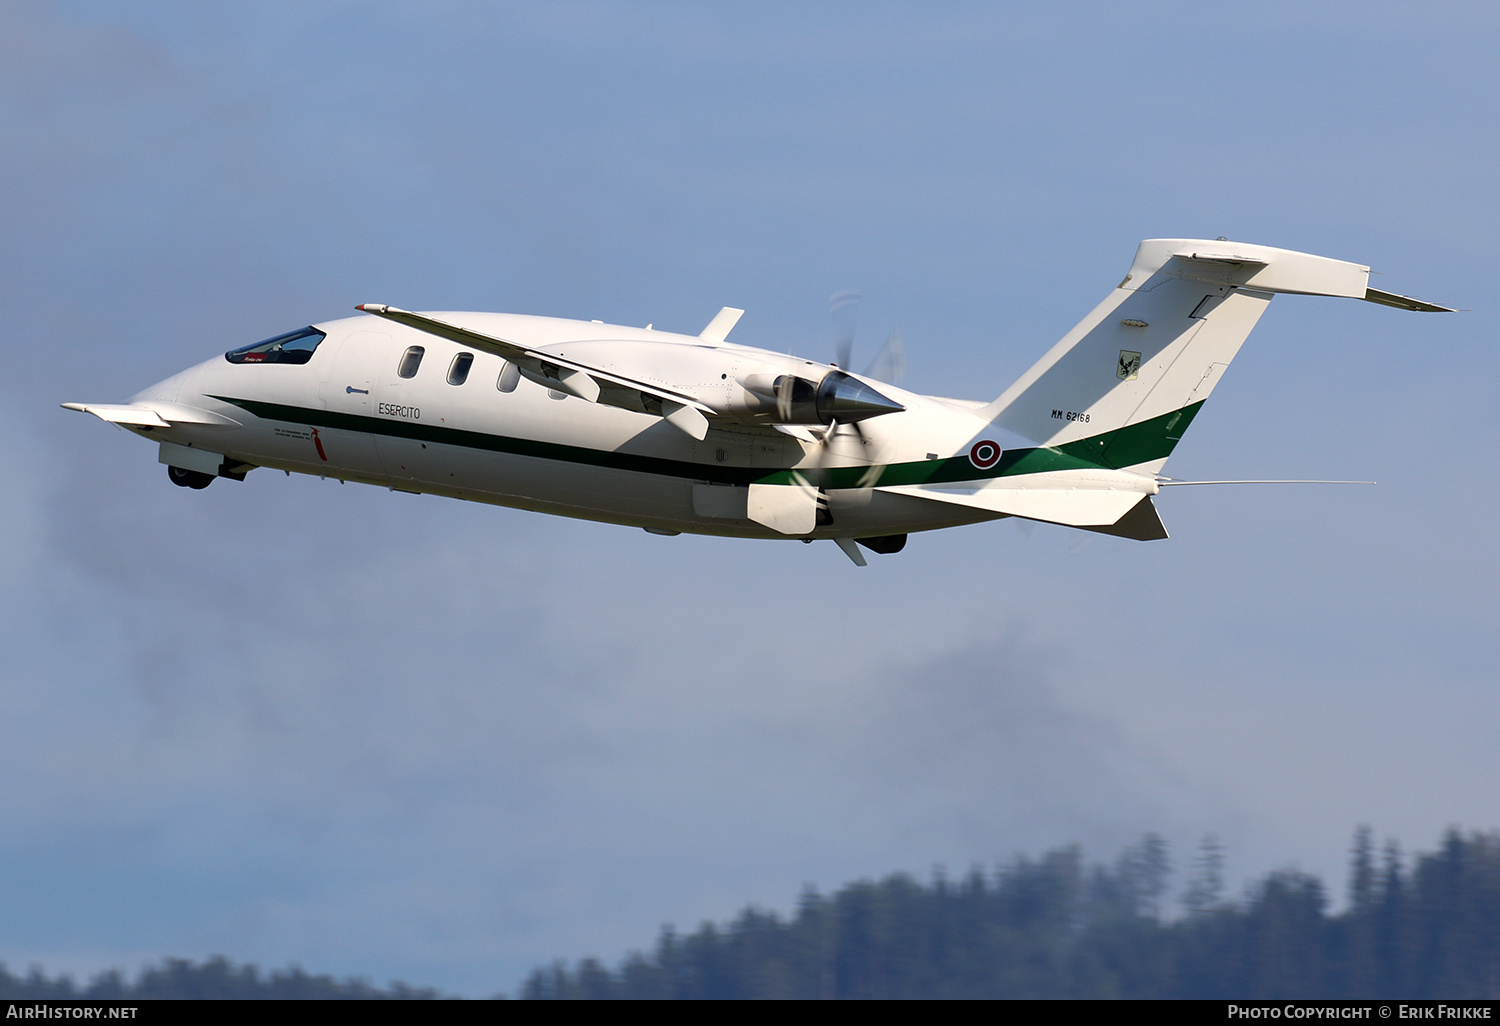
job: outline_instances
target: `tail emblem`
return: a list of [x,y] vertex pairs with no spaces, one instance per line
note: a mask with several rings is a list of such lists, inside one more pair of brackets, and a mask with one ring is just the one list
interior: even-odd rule
[[1119,354],[1117,369],[1117,377],[1122,380],[1136,380],[1138,376],[1142,353],[1122,350]]

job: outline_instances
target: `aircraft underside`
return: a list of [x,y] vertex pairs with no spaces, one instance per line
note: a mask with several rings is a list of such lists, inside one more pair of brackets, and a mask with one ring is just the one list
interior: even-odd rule
[[[254,466],[388,488],[394,491],[429,494],[672,533],[691,533],[732,537],[786,539],[784,535],[746,518],[748,483],[766,476],[768,468],[703,464],[696,470],[678,463],[673,469],[687,473],[666,474],[504,451],[502,447],[525,447],[526,440],[490,436],[487,449],[290,422],[262,421],[244,426],[246,446],[224,454],[231,460]],[[867,487],[821,489],[818,525],[806,538],[876,537],[932,530],[1003,518],[1007,514],[944,504]],[[595,459],[629,461],[618,454],[598,452]],[[226,447],[210,434],[197,444]]]

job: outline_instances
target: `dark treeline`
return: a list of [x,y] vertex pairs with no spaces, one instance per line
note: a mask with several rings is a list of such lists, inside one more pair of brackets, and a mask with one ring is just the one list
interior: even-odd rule
[[398,982],[383,990],[358,979],[337,980],[327,975],[310,975],[295,967],[262,975],[255,965],[235,965],[222,957],[211,958],[201,964],[179,959],[168,959],[159,966],[146,967],[132,982],[116,970],[98,974],[88,985],[78,986],[66,975],[50,979],[38,968],[23,977],[12,975],[0,964],[0,1000],[68,1000],[227,999],[431,999],[439,997],[437,991],[413,988]]
[[1039,860],[1018,858],[989,875],[976,870],[954,882],[939,874],[926,886],[905,875],[851,884],[828,897],[807,891],[790,920],[752,907],[728,925],[705,924],[688,937],[664,929],[652,954],[633,953],[613,972],[594,959],[535,971],[524,985],[524,997],[537,998],[1500,998],[1500,834],[1447,835],[1438,851],[1404,861],[1394,843],[1377,853],[1367,828],[1354,836],[1348,908],[1335,916],[1319,879],[1294,870],[1272,872],[1236,900],[1225,900],[1222,850],[1209,838],[1193,861],[1179,916],[1165,915],[1170,868],[1166,845],[1151,834],[1109,866],[1087,867],[1076,846],[1053,851]]

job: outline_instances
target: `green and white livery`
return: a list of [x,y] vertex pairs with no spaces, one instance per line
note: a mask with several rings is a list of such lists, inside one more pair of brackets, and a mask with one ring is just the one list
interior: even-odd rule
[[1145,240],[1121,284],[1012,386],[990,403],[919,395],[846,368],[728,342],[741,311],[726,307],[697,337],[589,321],[487,313],[419,313],[364,303],[362,316],[320,323],[230,351],[152,386],[123,405],[65,404],[157,441],[173,482],[195,489],[263,467],[635,526],[656,533],[834,540],[860,566],[862,551],[899,552],[910,533],[1014,516],[1144,540],[1167,537],[1153,504],[1165,462],[1276,293],[1349,297],[1422,312],[1448,309],[1369,288],[1368,266],[1220,239]]

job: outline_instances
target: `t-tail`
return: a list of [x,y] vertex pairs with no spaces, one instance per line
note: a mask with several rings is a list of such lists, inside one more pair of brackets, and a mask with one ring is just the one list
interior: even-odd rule
[[1368,288],[1368,266],[1281,249],[1220,240],[1157,239],[1141,242],[1131,269],[1117,288],[984,412],[997,424],[1023,437],[1102,467],[1157,474],[1276,293],[1349,297],[1417,311],[1443,311],[1447,308]]

